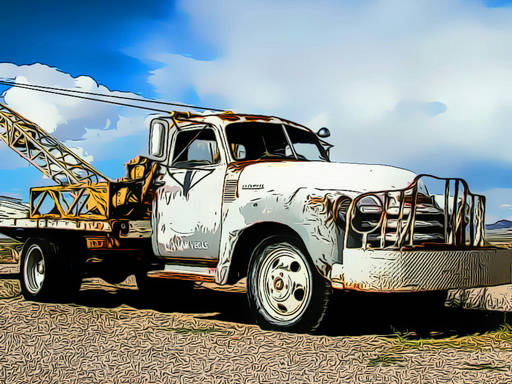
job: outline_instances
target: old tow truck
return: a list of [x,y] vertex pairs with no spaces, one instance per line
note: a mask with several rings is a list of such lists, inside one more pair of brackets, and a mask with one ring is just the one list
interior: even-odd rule
[[465,180],[421,175],[390,166],[338,163],[329,161],[328,131],[324,129],[316,133],[301,125],[276,117],[226,113],[175,113],[153,119],[150,125],[149,156],[137,158],[127,164],[127,177],[110,180],[38,126],[7,107],[0,108],[0,138],[11,148],[56,182],[56,186],[31,188],[30,205],[0,217],[0,232],[24,242],[21,258],[20,276],[23,295],[30,300],[59,300],[78,291],[83,276],[99,276],[111,282],[118,282],[135,273],[139,288],[153,294],[164,287],[161,282],[167,279],[169,289],[187,289],[180,281],[209,281],[229,285],[247,276],[249,304],[255,319],[262,327],[288,331],[314,331],[322,324],[334,289],[380,292],[423,292],[507,284],[511,282],[512,251],[484,246],[485,197],[471,193]]

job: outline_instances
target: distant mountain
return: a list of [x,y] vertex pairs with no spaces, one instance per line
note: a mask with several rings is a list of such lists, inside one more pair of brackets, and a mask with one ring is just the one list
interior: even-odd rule
[[0,195],[0,200],[7,201],[12,201],[21,202],[21,199],[13,197]]
[[22,200],[7,197],[3,196],[0,196],[0,218],[25,218],[29,216],[29,204],[20,202]]
[[498,221],[493,224],[488,224],[485,226],[486,230],[505,229],[512,228],[512,221],[507,220],[503,219]]

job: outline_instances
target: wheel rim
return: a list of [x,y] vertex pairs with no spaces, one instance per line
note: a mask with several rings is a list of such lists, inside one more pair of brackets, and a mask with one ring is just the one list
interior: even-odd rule
[[305,310],[310,299],[311,293],[311,285],[312,279],[311,272],[301,254],[296,250],[290,247],[281,246],[267,253],[259,270],[258,283],[258,295],[263,307],[269,316],[274,319],[279,321],[292,322],[301,316]]
[[37,294],[41,289],[44,281],[45,275],[45,263],[42,250],[39,246],[34,244],[35,245],[30,246],[27,252],[27,255],[25,259],[24,272],[24,279],[26,287],[29,292],[33,294]]

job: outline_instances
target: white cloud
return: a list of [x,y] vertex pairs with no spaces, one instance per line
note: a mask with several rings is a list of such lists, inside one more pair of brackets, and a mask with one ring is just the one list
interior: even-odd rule
[[[149,131],[148,129],[150,121],[155,115],[136,112],[132,113],[126,112],[125,115],[119,115],[117,123],[114,129],[104,130],[87,129],[79,143],[85,147],[89,153],[95,153],[95,160],[105,160],[113,158],[122,159],[126,161],[137,155],[146,153]],[[75,145],[77,142],[64,142],[67,144],[71,144]],[[125,141],[132,138],[130,142]]]
[[512,162],[512,153],[509,149],[509,126],[512,116],[512,50],[512,9],[489,9],[478,1],[344,1],[247,1],[229,0],[218,2],[195,0],[180,3],[198,33],[220,51],[220,59],[201,61],[159,50],[153,43],[151,52],[139,53],[147,58],[162,63],[162,67],[153,71],[149,80],[163,97],[172,98],[192,87],[206,104],[221,104],[239,111],[279,114],[304,123],[311,123],[314,130],[325,124],[332,129],[336,160],[409,164],[412,168],[426,162],[442,171],[446,162],[459,165],[471,158]]
[[[68,139],[80,139],[86,127],[98,129],[105,129],[105,120],[115,112],[115,108],[110,105],[57,95],[32,91],[14,87],[7,90],[3,96],[6,103],[15,110],[29,119],[35,121],[44,129],[49,132]],[[60,88],[78,88],[87,92],[110,93],[108,89],[99,85],[90,77],[82,76],[75,78],[68,74],[51,67],[41,64],[19,66],[8,63],[0,63],[0,77],[5,78],[13,78],[17,83],[43,85]]]
[[[33,121],[62,141],[76,153],[87,161],[91,162],[95,159],[123,158],[126,154],[126,160],[133,155],[133,148],[116,144],[118,139],[140,135],[146,135],[147,129],[145,118],[149,113],[131,110],[114,105],[32,91],[20,88],[13,87],[6,90],[2,96],[6,104],[22,115]],[[86,76],[75,77],[43,64],[38,64],[19,66],[9,63],[0,63],[0,78],[12,79],[19,83],[42,85],[59,88],[79,89],[84,91],[111,95],[136,97],[136,94],[112,91],[96,82],[93,78]],[[0,160],[7,159],[11,167],[19,167],[24,165],[23,160],[14,160],[8,149],[2,146],[0,150]]]
[[93,156],[88,154],[88,153],[84,148],[80,147],[69,147],[70,150],[87,162],[91,163],[92,161],[93,163],[94,158]]

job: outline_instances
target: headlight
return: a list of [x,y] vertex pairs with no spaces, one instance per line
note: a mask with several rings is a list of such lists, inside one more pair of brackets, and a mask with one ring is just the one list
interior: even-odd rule
[[383,209],[381,200],[375,195],[369,195],[364,197],[357,202],[356,206],[359,211],[363,213],[368,213],[381,214]]

